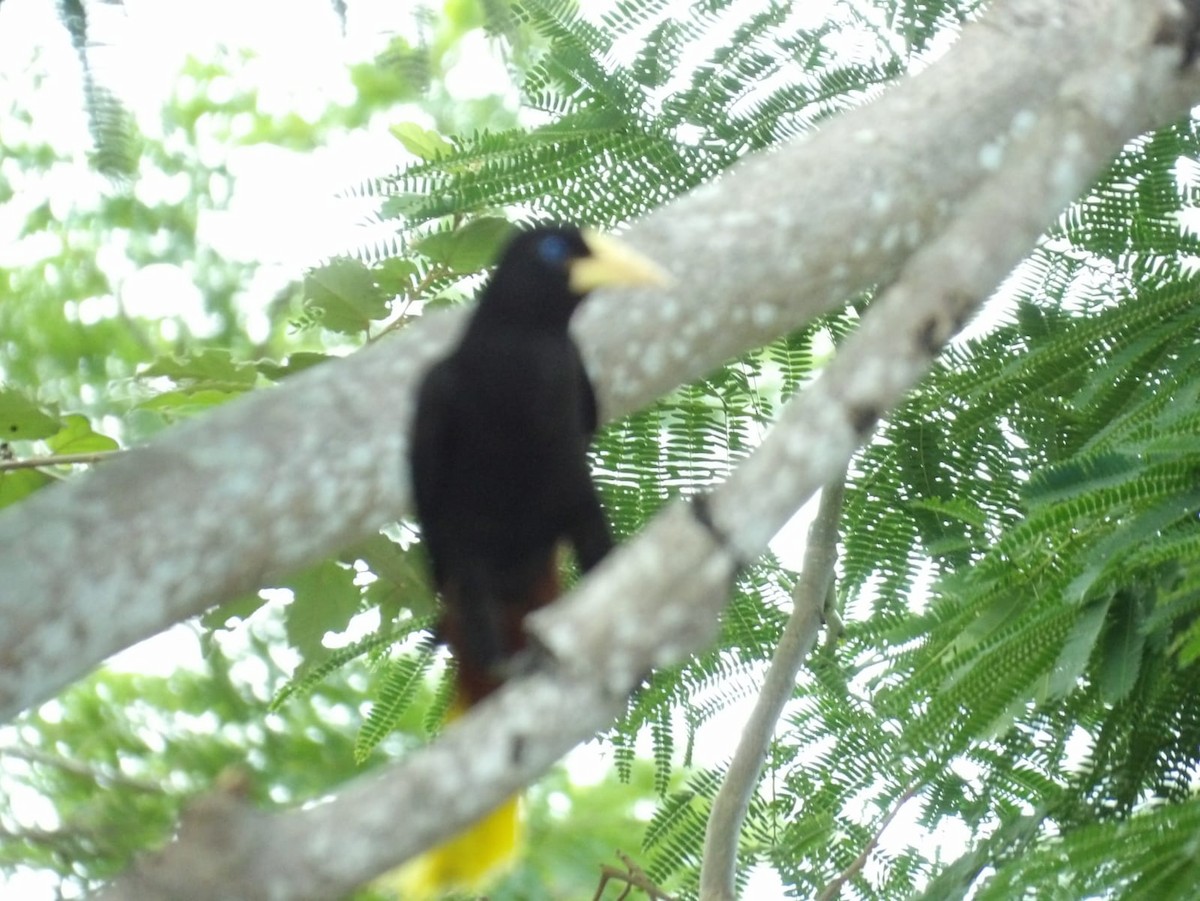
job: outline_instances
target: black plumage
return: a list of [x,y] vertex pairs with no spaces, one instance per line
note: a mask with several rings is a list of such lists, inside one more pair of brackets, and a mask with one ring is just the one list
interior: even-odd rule
[[658,269],[611,239],[569,226],[538,228],[518,235],[505,250],[458,345],[428,372],[418,392],[411,465],[416,507],[435,583],[445,608],[440,633],[457,659],[461,706],[470,706],[498,685],[505,664],[526,646],[522,622],[528,612],[552,601],[559,593],[558,547],[567,542],[585,573],[613,547],[610,531],[589,472],[587,450],[597,424],[596,401],[578,350],[567,329],[572,315],[589,290],[598,286],[662,281]]

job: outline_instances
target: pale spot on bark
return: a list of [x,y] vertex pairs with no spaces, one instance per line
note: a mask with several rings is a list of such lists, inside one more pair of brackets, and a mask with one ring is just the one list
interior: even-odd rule
[[978,156],[978,162],[980,166],[984,171],[991,172],[995,171],[999,168],[1003,161],[1004,155],[1004,147],[1002,143],[996,141],[985,144],[980,148]]

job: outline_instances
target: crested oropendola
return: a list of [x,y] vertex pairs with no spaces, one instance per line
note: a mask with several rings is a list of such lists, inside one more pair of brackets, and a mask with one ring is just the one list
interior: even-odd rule
[[[587,449],[597,426],[596,400],[578,349],[567,330],[573,313],[589,291],[600,287],[664,284],[663,270],[619,242],[587,229],[555,225],[521,232],[504,250],[457,345],[429,370],[419,388],[413,430],[411,472],[417,517],[443,611],[438,633],[455,658],[457,683],[452,718],[497,688],[514,658],[525,649],[524,616],[556,599],[560,590],[558,550],[567,543],[585,574],[606,555],[614,543],[589,471]],[[519,838],[516,798],[408,867],[407,897],[429,897],[449,889],[476,887],[512,858]]]

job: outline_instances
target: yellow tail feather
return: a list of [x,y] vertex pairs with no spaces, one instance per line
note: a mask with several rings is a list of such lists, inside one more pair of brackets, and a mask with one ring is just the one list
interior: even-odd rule
[[[431,901],[453,891],[478,892],[498,877],[515,861],[523,836],[518,797],[514,796],[471,826],[416,858],[383,875],[374,883],[375,887],[404,901]],[[467,708],[460,699],[456,699],[447,715],[448,722],[460,716]]]
[[521,831],[517,797],[513,797],[486,817],[442,844],[383,876],[375,883],[378,888],[393,894],[404,901],[431,901],[453,891],[478,892],[499,875],[514,861]]

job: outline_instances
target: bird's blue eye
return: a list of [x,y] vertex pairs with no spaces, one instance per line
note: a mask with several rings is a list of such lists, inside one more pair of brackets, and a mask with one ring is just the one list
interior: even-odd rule
[[541,259],[546,263],[557,267],[565,264],[570,255],[570,248],[566,239],[558,235],[550,235],[541,239],[538,244],[538,253]]

